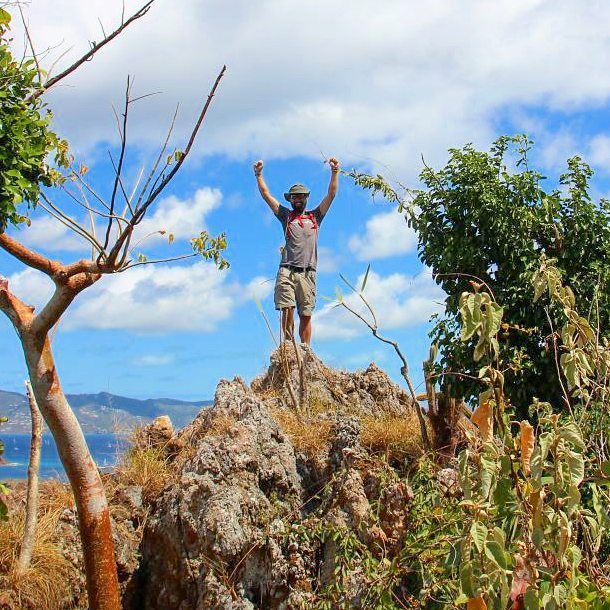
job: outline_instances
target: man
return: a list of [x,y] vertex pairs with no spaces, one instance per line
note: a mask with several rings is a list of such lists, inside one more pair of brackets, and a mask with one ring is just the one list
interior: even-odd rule
[[276,309],[282,311],[282,330],[286,338],[291,339],[294,331],[294,311],[295,305],[299,316],[299,335],[302,343],[311,344],[311,320],[316,298],[316,278],[318,229],[338,191],[339,161],[332,156],[328,161],[331,172],[331,176],[327,194],[316,208],[309,212],[305,210],[310,192],[308,188],[301,184],[294,184],[283,197],[291,204],[292,210],[282,205],[271,194],[263,178],[263,160],[258,160],[253,166],[260,194],[282,224],[285,236],[285,243],[276,280],[274,300]]

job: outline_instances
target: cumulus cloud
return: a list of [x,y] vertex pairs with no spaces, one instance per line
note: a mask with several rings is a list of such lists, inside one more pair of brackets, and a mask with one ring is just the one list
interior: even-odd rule
[[395,210],[373,216],[366,222],[364,234],[352,236],[348,243],[349,250],[355,254],[357,259],[363,261],[368,261],[385,258],[414,251],[417,245],[417,237],[413,229],[408,227],[403,216],[399,215]]
[[[190,239],[206,228],[206,216],[212,211],[219,207],[222,201],[222,194],[220,190],[202,186],[196,190],[192,196],[181,199],[173,195],[160,199],[150,210],[147,216],[136,227],[132,241],[133,247],[137,245],[144,249],[156,245],[162,241],[167,241],[168,235],[172,234],[177,241]],[[79,252],[86,254],[90,249],[87,241],[51,216],[39,215],[32,220],[31,226],[11,230],[15,237],[30,247],[51,252]],[[90,231],[90,219],[83,217],[78,220],[83,227]],[[96,232],[99,236],[102,227],[98,220]],[[158,233],[164,231],[164,236]]]
[[16,237],[25,244],[35,249],[42,249],[52,251],[81,252],[86,251],[88,247],[88,243],[62,223],[50,216],[38,216],[32,220],[31,226],[22,228],[16,233]]
[[[384,277],[370,271],[365,290],[365,297],[375,312],[380,329],[404,328],[427,322],[432,314],[443,311],[444,292],[433,282],[430,272],[426,270],[415,276],[409,276],[397,273]],[[368,328],[359,320],[344,308],[330,302],[314,315],[314,324],[316,340],[347,339],[369,332]],[[371,317],[357,295],[350,294],[345,297],[347,304],[371,321]],[[357,280],[356,285],[361,285],[364,273]]]
[[610,137],[606,134],[599,134],[592,138],[589,144],[589,153],[587,159],[590,163],[598,169],[606,172],[610,172]]
[[195,233],[205,229],[205,216],[220,205],[222,198],[221,190],[205,187],[197,189],[192,197],[185,199],[180,199],[172,195],[160,200],[153,209],[152,213],[143,220],[138,227],[138,235],[143,237],[157,231],[162,230],[169,234],[173,234],[176,239],[190,239]]
[[[254,293],[264,299],[271,291],[273,286],[262,284],[258,277],[246,285],[230,281],[230,273],[218,271],[212,263],[198,262],[191,265],[162,265],[137,267],[125,273],[106,276],[93,286],[80,294],[63,319],[62,328],[66,330],[95,328],[100,329],[116,329],[148,333],[165,333],[177,331],[206,332],[213,331],[233,314],[236,308],[249,301]],[[20,297],[38,306],[44,303],[52,293],[52,285],[45,275],[32,270],[27,270],[9,277],[11,289]]]
[[14,274],[9,277],[9,286],[12,293],[25,302],[36,307],[38,309],[47,302],[54,292],[54,285],[51,279],[47,275],[33,269],[25,269],[25,270]]
[[[159,0],[149,13],[49,95],[61,131],[82,149],[111,138],[114,130],[111,103],[120,103],[126,73],[136,74],[135,93],[163,90],[167,94],[140,101],[133,109],[130,130],[132,141],[147,145],[160,142],[165,131],[164,120],[178,100],[182,107],[175,134],[183,141],[220,66],[226,62],[229,68],[204,126],[200,151],[223,153],[239,159],[251,156],[281,157],[335,153],[352,162],[371,158],[404,171],[420,166],[419,153],[423,152],[430,163],[438,163],[447,147],[469,141],[486,142],[494,131],[499,113],[512,106],[525,108],[538,105],[566,111],[607,102],[610,91],[610,40],[606,34],[610,5],[601,3],[589,6],[564,0],[528,0],[523,2],[471,0],[461,2],[416,0],[411,2],[354,0],[347,11],[340,0],[233,2],[229,11],[223,1],[182,0],[179,10]],[[120,1],[39,0],[28,13],[30,29],[39,49],[66,41],[57,54],[74,44],[74,50],[61,60],[59,69],[87,48],[87,40],[100,40],[98,16],[102,17],[108,31],[120,18]],[[127,12],[140,3],[127,1]],[[23,39],[17,23],[15,41]]]

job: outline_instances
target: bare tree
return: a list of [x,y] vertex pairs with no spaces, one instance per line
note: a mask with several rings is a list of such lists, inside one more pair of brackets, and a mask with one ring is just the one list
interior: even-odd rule
[[[75,497],[86,572],[89,607],[94,610],[117,610],[121,607],[109,512],[101,477],[88,448],[82,430],[64,394],[53,356],[50,333],[77,296],[106,275],[125,271],[133,266],[161,262],[140,257],[134,259],[131,244],[135,229],[181,167],[190,151],[226,68],[223,67],[203,105],[183,151],[174,150],[169,156],[166,152],[173,127],[173,120],[158,157],[142,184],[140,179],[129,193],[123,176],[126,161],[128,116],[132,104],[139,99],[131,96],[132,81],[128,79],[123,110],[118,120],[120,147],[117,160],[110,156],[114,171],[110,199],[104,199],[85,179],[84,170],[73,166],[68,175],[58,181],[66,194],[84,209],[90,220],[88,227],[78,222],[54,202],[48,191],[41,191],[39,205],[85,240],[91,248],[92,257],[67,264],[48,258],[5,233],[0,224],[0,248],[26,265],[47,275],[54,282],[54,293],[39,312],[12,292],[7,278],[0,276],[0,309],[10,320],[21,342],[35,399],[52,433]],[[33,103],[46,90],[70,74],[120,33],[131,23],[145,14],[152,4],[152,0],[126,20],[122,19],[119,27],[68,68],[33,91],[27,100]],[[220,253],[226,244],[224,235],[214,238],[203,232],[192,241],[193,252],[161,260],[175,260],[192,256],[203,256],[214,261],[221,269],[228,265]],[[96,226],[96,220],[103,226],[100,232]]]
[[26,387],[31,416],[31,424],[32,432],[28,470],[26,505],[26,516],[21,546],[17,564],[17,571],[20,575],[27,571],[30,565],[35,542],[38,512],[39,473],[42,439],[43,420],[35,399],[30,382],[26,380]]

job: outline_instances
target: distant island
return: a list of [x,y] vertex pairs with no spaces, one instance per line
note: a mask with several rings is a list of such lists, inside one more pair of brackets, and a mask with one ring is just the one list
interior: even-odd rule
[[[214,401],[208,400],[190,402],[167,398],[141,400],[115,395],[105,392],[94,394],[67,394],[67,400],[75,413],[85,433],[122,433],[138,425],[146,424],[160,415],[168,415],[177,429],[191,422],[201,409],[212,405]],[[0,416],[7,417],[9,421],[1,425],[0,433],[29,433],[31,429],[29,409],[26,396],[18,393],[0,390]]]

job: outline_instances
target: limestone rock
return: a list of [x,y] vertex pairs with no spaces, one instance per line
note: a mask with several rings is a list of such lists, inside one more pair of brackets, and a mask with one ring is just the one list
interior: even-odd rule
[[256,395],[240,379],[219,382],[213,406],[182,432],[182,436],[199,440],[194,455],[183,464],[179,478],[158,500],[157,509],[148,522],[142,545],[142,562],[141,606],[150,609],[204,610],[253,608],[252,600],[267,599],[265,607],[274,608],[274,601],[286,596],[287,563],[282,569],[278,557],[282,555],[267,535],[273,513],[293,510],[300,503],[301,489],[293,448]]
[[285,405],[292,406],[292,400],[287,386],[292,385],[294,395],[299,398],[301,367],[304,372],[306,401],[310,408],[331,410],[362,415],[375,415],[381,413],[389,413],[400,414],[411,408],[412,402],[406,392],[389,378],[375,363],[371,363],[366,370],[352,373],[329,368],[322,362],[308,346],[303,344],[295,346],[290,342],[284,342],[271,356],[270,365],[267,372],[253,380],[252,385],[253,390],[271,405],[279,397]]

